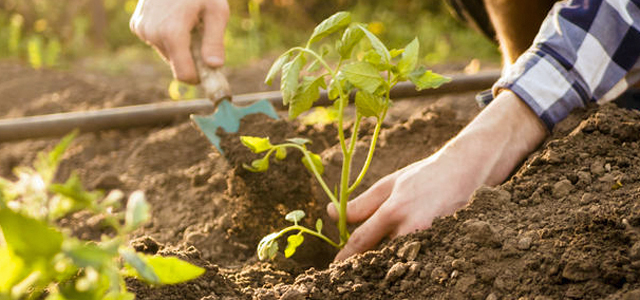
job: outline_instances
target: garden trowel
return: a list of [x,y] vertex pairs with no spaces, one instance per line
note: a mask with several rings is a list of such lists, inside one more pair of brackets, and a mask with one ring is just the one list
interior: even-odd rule
[[278,116],[272,104],[266,100],[261,100],[245,107],[237,107],[233,105],[231,99],[232,95],[230,89],[229,84],[226,78],[219,68],[210,68],[203,60],[201,54],[201,45],[202,37],[198,29],[192,35],[191,51],[200,79],[200,84],[206,94],[207,98],[213,102],[214,106],[214,113],[208,116],[192,115],[190,117],[192,121],[217,149],[222,154],[224,154],[220,144],[220,138],[216,133],[217,129],[221,128],[229,133],[234,133],[238,131],[240,125],[240,121],[244,116],[257,113],[262,113],[274,119],[278,119]]

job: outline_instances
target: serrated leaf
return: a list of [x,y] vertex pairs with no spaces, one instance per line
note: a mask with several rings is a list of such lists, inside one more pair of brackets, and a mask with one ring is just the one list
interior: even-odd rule
[[323,223],[322,219],[318,218],[320,219],[317,219],[315,227],[316,227],[316,231],[319,233],[321,233],[323,227]]
[[307,158],[307,156],[303,156],[302,161],[305,166],[309,171],[313,173],[311,166],[312,163],[313,165],[319,174],[322,175],[324,171],[324,167],[322,163],[321,157],[317,154],[313,153],[309,151],[308,153],[311,158],[311,164]]
[[266,156],[260,159],[253,160],[250,166],[243,163],[243,167],[249,171],[254,172],[263,172],[269,169],[269,158],[270,157]]
[[319,88],[325,86],[323,77],[312,78],[314,77],[308,77],[303,79],[302,85],[299,85],[298,90],[296,94],[289,104],[289,118],[294,119],[302,113],[308,111],[312,107],[313,103],[319,99],[320,95]]
[[379,117],[384,109],[384,100],[382,97],[363,91],[357,91],[355,98],[355,103],[357,111],[365,117]]
[[300,145],[304,145],[308,143],[312,143],[310,142],[312,141],[306,138],[301,138],[297,137],[299,138],[290,138],[286,140],[288,141],[295,144]]
[[283,98],[283,104],[288,105],[293,99],[296,94],[298,88],[299,82],[299,75],[302,68],[305,62],[304,56],[302,54],[298,54],[294,59],[288,62],[282,67],[282,71],[281,90]]
[[270,142],[270,141],[268,137],[264,138],[249,136],[241,136],[240,139],[243,145],[244,145],[250,149],[253,153],[260,153],[268,150],[272,148],[273,146]]
[[149,255],[139,254],[146,263],[148,265],[152,268],[157,277],[160,284],[173,284],[185,282],[197,278],[205,272],[205,269],[182,260],[176,257],[166,257],[155,255]]
[[285,147],[278,147],[277,146],[275,155],[276,159],[281,160],[285,159],[287,155],[287,151]]
[[149,204],[147,203],[146,198],[143,192],[138,190],[132,193],[129,198],[127,204],[125,215],[125,226],[128,230],[132,230],[137,228],[144,223],[149,220],[150,216],[149,210],[150,210]]
[[352,52],[354,47],[361,41],[364,36],[364,32],[357,27],[349,27],[344,32],[339,45],[337,48],[340,55],[344,60],[350,58]]
[[9,209],[0,209],[0,229],[6,243],[6,247],[19,257],[26,261],[35,261],[41,259],[50,259],[61,250],[63,238],[62,233],[43,222],[36,220],[15,212]]
[[290,57],[290,53],[286,53],[278,57],[269,70],[264,82],[269,85],[271,85],[274,78],[278,71],[280,71],[284,65]]
[[384,80],[377,69],[372,64],[365,62],[354,62],[343,67],[342,72],[347,80],[356,87],[367,92],[372,93],[381,85],[383,84]]
[[287,242],[288,242],[287,246],[284,251],[286,259],[292,256],[295,252],[298,246],[302,244],[304,240],[304,236],[302,235],[291,235],[287,237]]
[[372,47],[380,56],[382,60],[382,63],[387,64],[389,64],[390,60],[390,54],[388,49],[384,45],[376,36],[363,26],[362,25],[358,25],[358,26],[363,32],[367,38],[369,40]]
[[430,88],[438,88],[443,84],[452,80],[447,77],[437,74],[425,69],[424,67],[420,67],[408,75],[409,80],[415,84],[417,90],[420,90]]
[[408,44],[405,48],[401,58],[397,65],[398,71],[401,76],[406,76],[415,69],[418,61],[419,47],[419,43],[417,38],[414,38],[414,40]]
[[350,13],[346,12],[338,12],[321,22],[314,30],[310,38],[308,43],[311,44],[316,42],[320,40],[326,36],[343,28],[349,25],[351,21],[351,17]]
[[290,221],[288,222],[296,223],[300,221],[305,215],[304,211],[300,210],[295,210],[290,212],[285,216],[285,220]]

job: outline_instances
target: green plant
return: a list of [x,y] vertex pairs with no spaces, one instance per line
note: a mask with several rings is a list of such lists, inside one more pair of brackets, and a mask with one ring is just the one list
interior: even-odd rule
[[[244,167],[250,171],[261,172],[268,170],[270,157],[274,155],[279,161],[286,157],[288,148],[293,148],[303,152],[302,162],[315,177],[338,211],[339,241],[333,241],[322,233],[323,222],[318,218],[315,230],[297,224],[304,216],[304,212],[299,210],[290,213],[284,218],[294,224],[263,238],[258,245],[259,259],[274,258],[278,249],[277,239],[292,231],[298,232],[287,237],[286,257],[290,257],[304,240],[303,233],[315,236],[338,248],[343,247],[349,238],[346,219],[347,203],[351,194],[361,182],[371,163],[382,123],[391,104],[390,91],[398,82],[409,80],[415,84],[417,89],[435,88],[450,80],[421,67],[417,67],[419,43],[416,38],[404,48],[390,50],[363,24],[352,22],[349,12],[339,12],[318,24],[304,47],[294,47],[280,56],[268,72],[266,83],[270,84],[277,73],[281,71],[281,88],[284,104],[289,106],[289,117],[293,119],[310,109],[320,95],[319,88],[326,88],[337,112],[338,137],[343,157],[343,163],[339,186],[332,191],[323,178],[323,166],[320,156],[308,150],[305,146],[310,140],[299,138],[289,139],[287,143],[274,145],[266,138],[243,136],[240,141],[255,153],[267,153]],[[374,118],[376,123],[366,159],[356,179],[351,181],[352,164],[360,123],[365,118]],[[355,93],[355,114],[351,131],[351,138],[347,140],[343,128],[351,93]],[[342,32],[333,47],[325,45],[318,46],[319,42],[338,32]],[[332,55],[339,57],[333,68],[326,59]]]
[[[138,228],[149,218],[149,208],[143,192],[138,191],[131,193],[124,211],[118,210],[124,194],[119,191],[113,191],[103,198],[103,192],[85,191],[77,175],[72,174],[65,183],[52,183],[63,153],[73,139],[74,133],[64,138],[49,154],[40,153],[32,168],[20,167],[15,169],[16,181],[0,178],[0,267],[0,299],[44,299],[51,300],[74,299],[134,299],[134,295],[126,291],[124,276],[137,277],[151,284],[171,284],[189,280],[198,277],[205,270],[173,257],[161,257],[137,253],[125,244],[126,235]],[[105,226],[111,228],[112,234],[102,236],[101,241],[85,241],[72,236],[71,230],[60,226],[59,219],[81,210],[103,218]]]

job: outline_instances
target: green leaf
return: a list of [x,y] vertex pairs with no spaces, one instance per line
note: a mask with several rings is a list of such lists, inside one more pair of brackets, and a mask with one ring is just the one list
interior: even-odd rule
[[117,248],[104,248],[92,243],[79,241],[79,240],[72,239],[66,241],[63,245],[63,253],[70,258],[76,266],[83,268],[88,267],[92,267],[96,269],[99,269],[106,264],[112,264],[114,258],[118,255]]
[[24,260],[30,262],[40,259],[51,259],[55,255],[60,252],[63,239],[62,233],[42,222],[25,216],[8,209],[0,209],[0,228],[5,240],[7,248]]
[[285,147],[277,147],[276,149],[276,153],[275,155],[276,159],[281,160],[285,159],[287,155],[287,152]]
[[[309,151],[308,153],[311,158],[312,163],[319,174],[322,175],[324,171],[324,167],[322,163],[321,157],[317,154],[313,153]],[[311,166],[308,159],[307,160],[307,156],[303,156],[302,161],[304,165],[309,171],[313,173]]]
[[254,172],[263,172],[269,169],[269,156],[266,156],[260,159],[253,160],[250,166],[245,164],[243,164],[243,168],[244,168],[249,171]]
[[430,88],[438,88],[443,84],[452,80],[447,77],[437,74],[425,69],[424,67],[421,67],[410,73],[408,77],[410,81],[416,85],[416,89],[419,90]]
[[103,193],[95,191],[93,192],[86,191],[83,186],[78,175],[74,171],[64,184],[53,184],[49,186],[49,191],[60,195],[67,199],[61,199],[57,202],[52,201],[51,216],[55,219],[65,216],[69,213],[89,207],[95,204],[99,198],[103,197]]
[[344,66],[342,72],[347,80],[352,83],[355,87],[373,94],[379,86],[383,84],[384,80],[377,69],[371,64],[366,62],[355,62]]
[[241,136],[240,139],[242,143],[243,144],[247,147],[254,153],[260,153],[268,150],[272,148],[273,146],[270,142],[270,141],[268,137],[264,138],[249,136]]
[[380,96],[363,91],[357,91],[355,98],[355,102],[356,108],[359,113],[365,117],[380,117],[385,107],[384,99]]
[[274,78],[278,71],[280,71],[284,65],[290,57],[290,53],[286,53],[278,57],[269,70],[264,82],[269,85],[271,85]]
[[120,254],[129,267],[132,267],[133,269],[132,275],[152,284],[156,284],[160,283],[160,278],[156,273],[151,265],[146,262],[143,258],[142,254],[137,253],[130,249],[124,249],[120,251]]
[[341,87],[344,94],[348,94],[348,89],[347,85],[348,82],[344,73],[345,72],[339,71],[335,77],[336,78],[332,78],[329,84],[328,89],[328,97],[331,101],[332,100],[339,98],[340,94]]
[[2,266],[2,272],[0,272],[0,299],[2,299],[2,294],[8,293],[15,284],[27,275],[28,271],[22,259],[11,253],[8,248],[4,247],[0,247],[0,266]]
[[290,222],[295,223],[299,222],[305,215],[304,211],[300,210],[296,210],[289,212],[285,217],[286,220]]
[[298,90],[296,94],[289,104],[289,118],[294,119],[302,113],[308,111],[312,107],[313,103],[319,99],[320,95],[319,88],[325,86],[324,79],[321,77],[314,78],[312,77],[306,77],[298,88]]
[[74,130],[74,131],[66,135],[54,148],[54,149],[47,154],[43,153],[39,153],[36,161],[34,164],[36,171],[42,176],[43,180],[47,183],[52,181],[63,154],[78,134],[78,130]]
[[401,54],[403,54],[405,50],[403,49],[392,49],[391,48],[390,53],[391,58],[394,58],[400,55]]
[[295,252],[297,247],[301,245],[302,244],[304,240],[304,236],[302,235],[289,235],[287,239],[288,244],[284,251],[286,259],[292,256]]
[[304,145],[308,143],[312,143],[310,142],[312,141],[306,138],[290,138],[286,140],[288,141],[295,144],[300,145]]
[[322,219],[318,218],[316,222],[315,228],[316,226],[316,231],[319,233],[321,233],[323,227],[323,223]]
[[419,43],[417,38],[414,38],[414,40],[408,44],[405,48],[401,58],[397,65],[399,74],[402,76],[406,76],[415,69],[418,61],[419,47]]
[[151,217],[149,212],[150,208],[145,198],[144,192],[138,190],[132,193],[129,198],[127,204],[125,215],[125,227],[129,230],[133,230],[137,228],[142,224],[146,222]]
[[364,36],[364,32],[357,27],[349,27],[344,32],[338,47],[338,51],[340,55],[344,60],[350,58],[352,52],[354,47],[359,43]]
[[293,99],[297,91],[299,83],[299,75],[302,68],[305,62],[304,56],[302,54],[298,54],[294,59],[286,63],[282,68],[282,73],[281,88],[283,99],[283,104],[288,105]]
[[362,25],[358,25],[358,26],[364,33],[370,42],[371,45],[374,50],[379,54],[382,59],[383,64],[389,64],[391,58],[388,50],[384,45],[376,36],[363,26]]
[[339,119],[339,110],[332,106],[326,107],[316,107],[309,113],[304,116],[302,120],[303,124],[307,125],[322,124],[327,124],[336,123]]
[[176,257],[164,257],[156,255],[149,255],[139,254],[147,265],[151,267],[158,279],[158,283],[163,284],[173,284],[185,282],[196,278],[202,275],[205,271],[205,269],[182,260]]
[[259,260],[264,260],[267,258],[272,259],[276,256],[278,249],[278,244],[276,240],[279,236],[279,232],[275,232],[268,235],[262,238],[258,245],[257,252]]
[[321,22],[314,30],[309,40],[308,44],[311,44],[320,40],[326,36],[343,28],[349,25],[351,21],[351,17],[350,13],[346,12],[338,12]]
[[374,50],[370,50],[366,52],[362,60],[371,64],[375,66],[379,66],[382,65],[382,59],[380,55],[375,51]]

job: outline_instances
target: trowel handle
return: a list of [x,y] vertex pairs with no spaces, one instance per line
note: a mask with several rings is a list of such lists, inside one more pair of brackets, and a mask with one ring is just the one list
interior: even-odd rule
[[191,47],[191,51],[195,64],[200,80],[200,84],[204,90],[207,96],[213,103],[216,108],[220,102],[225,99],[231,100],[231,93],[229,84],[225,76],[221,71],[221,68],[213,68],[208,66],[204,61],[201,54],[202,44],[202,29],[197,26],[192,33]]

